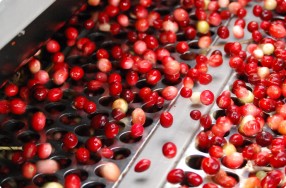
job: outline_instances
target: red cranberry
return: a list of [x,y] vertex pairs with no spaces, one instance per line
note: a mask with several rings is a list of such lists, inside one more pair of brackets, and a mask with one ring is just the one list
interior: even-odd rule
[[[11,100],[10,103],[10,109],[11,113],[18,115],[20,115],[25,113],[26,109],[27,106],[25,102],[18,98],[15,98]],[[8,109],[6,108],[5,108],[6,110]]]
[[51,102],[56,102],[61,100],[63,96],[63,91],[59,88],[53,88],[49,90],[47,95],[47,99]]
[[86,100],[88,101],[85,101],[83,108],[86,113],[91,114],[95,112],[96,110],[96,104],[92,101]]
[[9,84],[5,86],[5,90],[4,91],[6,96],[11,97],[15,96],[16,95],[17,95],[19,90],[17,85],[12,83]]
[[37,151],[37,147],[35,143],[33,143],[29,142],[31,143],[26,143],[23,147],[23,155],[26,159],[30,159],[34,157],[35,156],[36,156]]
[[201,112],[198,110],[192,110],[190,113],[190,117],[194,120],[199,120],[201,117]]
[[133,138],[137,138],[142,136],[144,132],[144,128],[143,125],[139,124],[133,124],[131,127],[130,131],[131,131],[130,133]]
[[151,161],[148,159],[141,159],[141,160],[137,162],[134,168],[134,171],[137,172],[143,172],[147,170],[150,166],[151,165]]
[[46,117],[44,113],[42,112],[38,112],[34,113],[31,120],[31,124],[32,128],[36,131],[40,131],[43,130],[46,124]]
[[65,134],[63,138],[63,146],[67,148],[67,149],[71,149],[75,147],[78,143],[78,139],[76,135],[73,133],[69,132]]
[[75,174],[69,174],[65,176],[65,181],[64,186],[67,188],[80,188],[81,186],[81,181],[79,176]]
[[213,103],[214,99],[214,95],[211,91],[207,90],[204,90],[200,95],[200,99],[201,103],[205,105],[209,105]]
[[171,142],[168,142],[164,144],[162,148],[163,155],[168,158],[173,158],[175,157],[177,152],[177,148],[175,144]]
[[100,139],[94,136],[89,138],[88,139],[86,142],[86,148],[91,152],[96,152],[102,147],[102,143]]
[[181,183],[183,181],[184,177],[184,171],[181,169],[174,169],[170,171],[167,176],[167,181],[170,183],[174,184]]
[[87,163],[90,159],[90,152],[85,148],[82,147],[80,148],[76,151],[75,156],[78,162],[81,163]]
[[201,165],[202,169],[208,174],[213,175],[217,173],[220,169],[220,164],[217,159],[213,158],[209,158],[207,157],[203,159]]
[[108,138],[112,138],[116,137],[119,132],[119,126],[115,123],[110,123],[112,122],[108,123],[105,125],[105,136]]
[[163,112],[162,114],[161,112],[160,119],[160,123],[163,127],[167,128],[171,126],[173,123],[173,117],[171,113],[169,112]]
[[49,40],[46,45],[46,50],[51,53],[55,53],[59,51],[60,51],[60,44],[55,40]]

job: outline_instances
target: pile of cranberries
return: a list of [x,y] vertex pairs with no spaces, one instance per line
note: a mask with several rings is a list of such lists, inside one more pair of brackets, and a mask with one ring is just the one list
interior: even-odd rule
[[[248,188],[269,187],[286,187],[285,179],[286,163],[286,39],[286,0],[266,0],[253,3],[248,0],[231,1],[227,0],[139,0],[135,3],[130,0],[88,0],[76,13],[19,71],[19,76],[7,82],[1,90],[0,109],[1,146],[21,146],[21,150],[1,151],[0,174],[2,187],[23,187],[28,188],[39,187],[106,187],[101,182],[86,183],[90,173],[82,169],[97,166],[92,175],[104,178],[104,182],[116,182],[120,177],[122,168],[117,165],[116,161],[126,158],[133,152],[123,146],[143,139],[150,131],[150,116],[164,128],[172,127],[176,116],[167,111],[168,105],[178,97],[189,98],[189,103],[211,107],[216,104],[220,112],[214,119],[208,114],[203,114],[196,107],[190,111],[190,118],[200,122],[201,128],[195,139],[197,149],[207,154],[193,162],[204,172],[205,176],[178,168],[173,169],[167,173],[166,182],[182,188],[200,186],[204,188],[229,187],[239,186]],[[220,67],[224,63],[234,70],[237,78],[229,88],[216,97],[211,90],[196,91],[194,86],[211,84],[215,75],[210,75],[209,68]],[[242,186],[239,180],[226,171],[243,168],[247,165],[251,166],[252,170]],[[162,145],[162,157],[172,160],[177,154],[177,146],[170,140]],[[152,163],[152,159],[141,159],[135,166],[134,171],[140,173],[148,170]],[[225,40],[224,50],[208,50],[216,48],[212,44],[216,37]],[[235,18],[235,23],[232,28],[224,26],[229,18]],[[259,22],[244,19],[247,14],[252,14],[260,20]],[[242,41],[246,31],[252,34],[252,38],[246,41]],[[4,178],[17,173],[12,181]],[[227,41],[230,36],[234,37],[235,41]],[[111,147],[121,142],[120,148]],[[242,47],[247,41],[247,49]]]

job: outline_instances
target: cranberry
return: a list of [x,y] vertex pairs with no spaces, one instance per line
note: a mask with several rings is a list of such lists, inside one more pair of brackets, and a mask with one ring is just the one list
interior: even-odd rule
[[[10,109],[11,113],[18,115],[24,114],[26,110],[27,104],[22,100],[18,98],[15,98],[11,100],[10,103]],[[8,107],[4,108],[7,109],[7,108]]]
[[78,143],[78,139],[76,135],[74,133],[70,132],[69,132],[65,134],[63,138],[63,146],[67,148],[67,149],[71,149],[75,147]]
[[83,96],[79,96],[75,97],[73,104],[75,108],[81,110],[82,108],[83,110],[86,102],[87,102],[87,98],[86,98]]
[[37,151],[37,147],[35,143],[30,142],[25,144],[24,143],[23,150],[23,155],[26,159],[30,159],[34,157],[35,156],[36,156]]
[[105,125],[105,136],[108,138],[112,138],[116,137],[119,132],[119,126],[115,123],[110,123],[112,122],[108,123]]
[[47,95],[47,99],[51,102],[56,102],[61,100],[63,96],[63,91],[59,88],[53,88],[49,90]]
[[198,110],[192,110],[190,113],[190,117],[194,120],[199,120],[201,117],[201,112]]
[[0,100],[0,114],[6,114],[10,112],[10,104],[8,100]]
[[100,139],[94,136],[94,137],[87,138],[89,139],[86,141],[86,148],[91,152],[96,152],[102,147],[102,143]]
[[203,182],[203,181],[202,177],[198,174],[194,172],[186,172],[185,177],[186,175],[186,179],[189,185],[194,186],[200,186]]
[[202,161],[201,166],[205,173],[212,175],[216,174],[220,169],[220,164],[217,159],[213,158],[205,157]]
[[253,10],[253,14],[257,17],[259,17],[261,14],[263,10],[263,8],[259,5],[254,5]]
[[162,148],[163,155],[168,158],[173,158],[175,157],[177,152],[177,148],[175,144],[171,142],[168,142],[164,144]]
[[237,133],[233,134],[229,139],[229,142],[235,146],[238,147],[238,146],[242,146],[243,142],[244,144],[244,139],[242,135]]
[[161,74],[159,70],[153,69],[154,70],[150,70],[146,75],[146,82],[151,85],[156,85],[161,79]]
[[83,108],[86,113],[91,114],[95,112],[96,110],[96,104],[92,101],[86,100],[88,101],[85,101]]
[[201,103],[205,105],[209,105],[213,103],[214,99],[214,94],[209,90],[204,90],[200,95],[200,99]]
[[51,53],[55,53],[59,51],[60,51],[60,44],[55,40],[49,40],[46,45],[46,50]]
[[188,87],[183,87],[180,91],[180,95],[185,98],[190,98],[192,95],[192,89]]
[[72,27],[68,27],[65,31],[65,35],[67,39],[71,40],[75,40],[78,36],[78,30],[76,28]]
[[79,66],[75,66],[71,68],[70,72],[70,76],[72,79],[77,81],[82,79],[84,75],[84,70]]
[[16,95],[17,95],[19,90],[17,85],[12,83],[9,84],[5,86],[5,90],[4,91],[6,96],[11,97],[15,96]]
[[286,164],[286,153],[284,151],[280,151],[282,152],[275,153],[271,156],[270,161],[270,165],[274,168],[280,168],[285,166]]
[[47,158],[51,155],[52,151],[52,145],[49,143],[40,143],[42,144],[38,145],[37,150],[38,157],[41,159],[45,159]]
[[69,174],[65,176],[65,181],[64,186],[67,188],[80,188],[81,186],[81,181],[79,176],[75,174]]
[[76,151],[75,156],[78,162],[81,163],[87,163],[89,161],[90,157],[90,152],[85,148],[82,147],[80,148]]
[[130,128],[131,132],[130,133],[133,138],[137,138],[142,136],[144,132],[144,128],[143,125],[139,124],[134,124],[131,126],[131,130]]
[[22,167],[22,174],[24,178],[31,179],[36,175],[37,169],[36,165],[34,163],[30,162],[25,162]]
[[174,169],[170,171],[167,176],[167,181],[170,183],[174,184],[181,183],[183,181],[184,175],[184,171],[181,169]]
[[143,172],[147,170],[150,166],[151,165],[151,161],[148,159],[141,159],[141,160],[137,162],[134,168],[134,171],[137,172]]
[[173,123],[173,117],[171,113],[169,112],[163,112],[162,114],[161,112],[160,119],[160,123],[163,127],[167,128],[171,126]]
[[42,112],[37,112],[35,113],[34,113],[31,119],[31,125],[34,130],[39,131],[43,130],[46,124],[46,117],[44,113]]

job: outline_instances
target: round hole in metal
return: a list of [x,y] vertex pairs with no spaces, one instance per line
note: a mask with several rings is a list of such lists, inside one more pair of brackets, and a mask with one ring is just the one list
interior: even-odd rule
[[130,156],[131,152],[129,149],[125,148],[115,148],[117,149],[112,149],[114,153],[113,158],[111,159],[117,160],[121,160],[126,158]]
[[176,52],[176,48],[174,44],[167,44],[167,45],[163,47],[166,49],[171,53],[175,53]]
[[182,78],[180,78],[174,81],[167,80],[165,77],[162,81],[163,84],[171,86],[174,86],[180,83],[181,83]]
[[213,112],[212,117],[213,115],[214,119],[218,119],[219,117],[226,116],[226,114],[225,110],[215,110],[217,111]]
[[10,143],[13,143],[12,139],[10,139],[12,138],[5,135],[0,135],[0,145],[3,146],[8,146],[12,144]]
[[84,89],[84,93],[89,97],[92,97],[103,94],[105,90],[103,90],[105,89],[101,87],[101,88],[96,89],[98,90],[92,91],[91,91],[87,89],[88,88]]
[[200,49],[200,47],[198,45],[198,41],[193,41],[189,43],[189,47],[192,49]]
[[202,161],[205,157],[201,155],[191,155],[187,157],[185,161],[187,166],[188,166],[193,169],[198,170],[202,169],[201,168],[201,163]]
[[75,125],[79,124],[82,120],[82,117],[76,114],[65,114],[60,117],[60,122],[66,125]]
[[106,187],[105,184],[104,184],[100,182],[93,182],[89,183],[85,185],[83,185],[83,188],[105,188]]
[[164,108],[162,106],[161,108],[156,106],[157,105],[150,107],[149,107],[145,105],[143,105],[142,108],[145,112],[150,113],[154,113],[158,112]]
[[152,126],[153,120],[154,119],[152,119],[148,117],[147,117],[143,126],[146,127],[150,126],[151,124]]
[[180,58],[185,61],[195,60],[195,59],[197,55],[197,53],[191,52],[187,52],[185,53],[180,55]]
[[90,128],[90,126],[82,125],[77,127],[76,126],[75,132],[77,135],[87,137],[91,136],[92,132]]
[[99,100],[99,104],[101,104],[103,106],[110,106],[110,108],[113,102],[114,98],[109,96],[105,96],[107,97],[101,97]]
[[66,109],[66,106],[64,104],[60,103],[51,103],[45,106],[45,110],[51,114],[58,114],[62,112]]
[[188,40],[185,35],[184,33],[177,33],[177,41],[187,41]]
[[108,147],[114,144],[114,139],[110,139],[104,138],[102,140],[101,138],[102,146],[104,146]]
[[67,132],[66,130],[60,129],[50,129],[49,131],[48,129],[46,136],[47,134],[47,139],[50,140],[57,140],[57,141],[62,139],[63,137]]
[[33,141],[36,142],[40,139],[40,135],[38,133],[28,130],[29,131],[25,131],[21,133],[17,136],[18,140],[19,140],[24,143],[31,142]]
[[15,132],[19,130],[20,130],[25,127],[25,123],[21,121],[15,120],[9,120],[8,122],[4,123],[1,127],[1,129],[9,132]]
[[42,186],[46,183],[49,182],[58,182],[58,179],[56,175],[52,174],[38,174],[40,175],[36,175],[33,179],[33,183],[36,185],[41,187]]
[[88,74],[89,73],[94,73],[98,72],[97,65],[95,64],[88,63],[90,64],[86,64],[82,66],[82,67],[84,71],[84,72]]
[[129,144],[138,142],[143,138],[141,137],[133,138],[130,133],[131,132],[124,132],[126,133],[121,134],[119,138],[121,142]]
[[59,168],[62,169],[64,169],[68,167],[72,164],[72,160],[67,157],[63,156],[56,156],[51,159],[55,160],[59,165]]
[[88,172],[86,170],[82,169],[74,169],[69,171],[64,175],[66,176],[70,174],[74,174],[78,176],[81,180],[81,181],[85,181],[88,177]]

